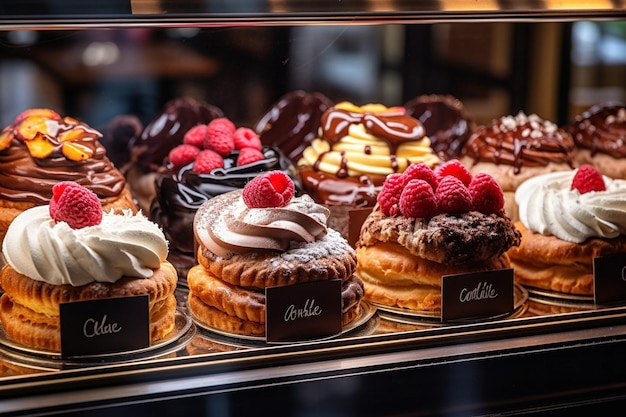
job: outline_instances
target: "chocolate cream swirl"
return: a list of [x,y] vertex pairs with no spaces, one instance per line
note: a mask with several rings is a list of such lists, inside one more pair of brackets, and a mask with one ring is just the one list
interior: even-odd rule
[[326,222],[329,215],[328,209],[315,203],[307,194],[293,199],[285,207],[275,208],[247,208],[241,196],[241,189],[216,197],[208,202],[210,210],[203,211],[203,216],[196,216],[194,223],[194,228],[196,236],[205,247],[218,256],[227,258],[230,254],[261,250],[278,251],[286,251],[294,244],[314,242],[327,234]]
[[542,119],[534,114],[528,116],[520,111],[516,116],[508,116],[495,120],[489,125],[484,125],[477,128],[468,141],[464,149],[466,155],[473,158],[475,163],[482,162],[489,162],[497,164],[505,164],[513,166],[515,174],[519,174],[523,166],[545,166],[551,163],[564,163],[573,167],[572,159],[574,148],[574,142],[570,134],[553,123]]

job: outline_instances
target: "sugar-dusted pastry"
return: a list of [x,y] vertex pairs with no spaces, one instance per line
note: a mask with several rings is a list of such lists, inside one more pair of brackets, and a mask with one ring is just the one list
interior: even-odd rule
[[89,126],[70,117],[62,117],[51,109],[29,109],[19,114],[12,124],[4,128],[0,133],[0,241],[2,240],[10,223],[18,214],[31,207],[48,204],[52,196],[52,187],[60,181],[73,181],[93,191],[98,197],[105,210],[114,209],[119,210],[136,208],[123,176],[111,163],[107,157],[106,150],[99,141],[102,134]]
[[576,158],[577,165],[588,164],[592,165],[602,174],[612,178],[626,179],[626,107],[620,103],[605,103],[593,106],[584,112],[576,116],[565,128],[572,136],[577,147]]
[[593,295],[593,258],[613,254],[626,253],[626,180],[610,178],[602,175],[590,165],[583,165],[579,169],[541,175],[528,180],[519,187],[515,196],[519,208],[520,220],[517,225],[522,234],[522,241],[519,247],[513,248],[508,252],[514,267],[516,281],[524,285],[568,294]]
[[443,95],[432,94],[418,96],[404,104],[407,114],[417,119],[424,125],[425,131],[431,142],[431,146],[437,155],[444,161],[461,157],[463,148],[476,126],[460,100],[450,95]]
[[378,104],[359,106],[344,101],[328,109],[322,116],[318,135],[303,152],[302,158],[298,162],[299,169],[304,191],[310,194],[316,202],[326,205],[331,210],[330,227],[340,231],[344,237],[348,238],[348,224],[349,210],[353,208],[373,207],[387,175],[404,172],[410,164],[422,162],[431,167],[439,163],[439,159],[433,151],[423,125],[417,120],[407,114],[403,107],[388,107]]
[[168,260],[176,267],[182,282],[186,283],[187,271],[196,263],[193,222],[196,211],[204,202],[218,195],[244,187],[250,180],[265,172],[279,170],[290,176],[300,189],[297,171],[294,164],[276,148],[262,145],[258,136],[253,130],[245,127],[236,127],[232,121],[224,117],[219,117],[206,124],[198,124],[185,133],[182,144],[173,148],[165,159],[161,168],[155,172],[155,195],[149,208],[149,218],[161,226],[171,246]]
[[534,114],[526,115],[523,111],[514,116],[507,116],[494,120],[490,124],[478,126],[464,147],[462,161],[472,173],[485,172],[493,176],[503,189],[505,197],[505,212],[515,222],[518,218],[514,195],[518,186],[527,179],[544,173],[571,170],[574,166],[574,142],[570,134],[553,123]]
[[388,177],[378,198],[378,203],[373,211],[364,222],[356,249],[358,263],[356,275],[365,282],[365,299],[380,305],[417,311],[441,311],[441,275],[486,271],[509,268],[510,264],[506,251],[519,244],[520,234],[503,211],[504,204],[502,190],[490,175],[482,173],[473,175],[457,160],[449,160],[434,171],[424,164],[411,165],[403,174],[393,174]]
[[356,256],[353,248],[336,231],[327,227],[328,209],[313,202],[309,196],[294,197],[293,181],[281,171],[273,171],[257,177],[242,190],[237,190],[212,198],[202,205],[196,214],[194,229],[198,244],[198,264],[190,269],[188,276],[190,309],[197,319],[208,326],[228,333],[250,336],[265,336],[265,288],[316,281],[338,279],[342,281],[342,302],[343,324],[350,323],[360,315],[360,301],[363,295],[363,284],[353,273],[356,267]]
[[5,332],[9,338],[27,347],[50,351],[60,351],[60,326],[59,307],[60,303],[134,295],[149,295],[150,336],[152,341],[163,338],[174,330],[176,303],[174,295],[177,279],[175,269],[166,260],[168,244],[158,226],[140,214],[133,214],[129,209],[121,214],[103,211],[96,195],[73,182],[61,182],[53,187],[53,196],[49,205],[38,206],[25,211],[16,218],[9,228],[2,247],[7,264],[0,273],[0,286],[4,292],[0,301],[0,319]]

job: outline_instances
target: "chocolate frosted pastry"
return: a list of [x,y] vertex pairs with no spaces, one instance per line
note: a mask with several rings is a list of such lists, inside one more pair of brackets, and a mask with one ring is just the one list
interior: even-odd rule
[[505,193],[505,213],[515,221],[518,217],[514,196],[515,191],[522,182],[534,176],[550,172],[571,170],[574,166],[574,142],[570,134],[553,123],[542,119],[535,114],[528,116],[520,111],[516,116],[508,116],[495,120],[491,124],[479,126],[470,137],[463,150],[464,157],[461,159],[472,173],[485,172],[493,176],[498,182]]
[[20,114],[11,125],[4,128],[0,134],[0,241],[3,237],[10,223],[18,214],[31,207],[48,204],[52,196],[52,187],[60,181],[73,181],[93,191],[98,197],[105,210],[136,209],[123,176],[109,161],[104,146],[100,143],[101,133],[86,124],[69,117],[62,117],[57,113],[48,109],[29,109]]
[[292,161],[297,162],[301,157],[304,150],[317,135],[323,113],[332,106],[332,101],[321,93],[307,93],[303,91],[295,91],[286,94],[277,101],[271,108],[257,123],[255,129],[264,145],[275,147],[281,150]]
[[197,172],[194,168],[195,160],[178,168],[167,159],[165,165],[157,175],[155,185],[156,195],[150,207],[149,218],[161,225],[168,240],[172,244],[168,260],[175,265],[182,280],[187,276],[188,269],[197,263],[194,242],[193,223],[196,212],[207,200],[222,194],[242,188],[252,179],[264,172],[279,170],[290,176],[300,189],[298,175],[294,165],[275,148],[264,146],[260,150],[261,159],[237,167],[237,161],[240,151],[234,151],[222,158],[223,166],[204,172]]
[[448,160],[460,157],[464,146],[475,128],[475,124],[466,111],[461,101],[453,96],[445,95],[421,95],[404,104],[407,114],[419,120],[424,126],[427,135],[430,139],[432,148],[442,160]]
[[129,150],[129,144],[138,138],[141,134],[143,130],[143,125],[137,116],[130,115],[120,115],[115,117],[104,127],[101,142],[105,147],[109,158],[118,169],[123,170],[131,159],[131,153]]
[[166,103],[161,113],[154,118],[143,130],[140,136],[136,137],[129,142],[129,147],[131,159],[129,164],[122,168],[134,197],[137,199],[139,207],[145,212],[149,211],[150,204],[155,195],[155,174],[163,165],[165,159],[173,148],[183,143],[184,134],[196,125],[209,123],[213,119],[221,117],[223,113],[219,108],[190,98],[178,98]]
[[347,324],[359,316],[364,289],[361,280],[353,275],[356,265],[355,251],[337,232],[327,227],[328,209],[313,202],[309,196],[293,197],[295,188],[292,181],[282,172],[274,171],[258,177],[241,190],[232,191],[209,200],[197,211],[194,228],[198,249],[198,264],[188,272],[188,284],[190,289],[189,306],[197,320],[211,327],[234,334],[260,336],[265,335],[265,288],[317,281],[338,279],[342,281],[342,323]]
[[626,109],[622,103],[606,103],[594,106],[574,118],[572,122],[565,127],[571,134],[577,147],[576,158],[577,165],[590,164],[594,166],[603,174],[613,178],[626,178]]
[[377,196],[388,174],[404,172],[409,165],[421,162],[433,167],[440,159],[434,154],[422,124],[400,107],[389,108],[379,104],[370,104],[359,107],[347,102],[342,102],[327,110],[322,116],[319,134],[304,151],[302,157],[298,162],[303,189],[313,197],[315,201],[328,206],[331,211],[330,226],[341,232],[344,237],[348,239],[349,209],[371,207],[375,205]]
[[502,191],[493,178],[483,172],[473,176],[456,160],[451,160],[438,167],[434,172],[424,165],[411,168],[401,175],[390,175],[379,195],[379,202],[362,226],[360,238],[356,246],[358,264],[356,273],[365,283],[365,299],[381,306],[420,311],[436,312],[441,310],[441,277],[445,275],[486,271],[509,268],[510,264],[506,251],[520,243],[520,234],[503,211],[504,202]]

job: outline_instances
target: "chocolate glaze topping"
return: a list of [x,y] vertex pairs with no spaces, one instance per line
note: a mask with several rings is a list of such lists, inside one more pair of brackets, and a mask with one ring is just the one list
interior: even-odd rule
[[404,105],[408,114],[421,122],[424,126],[427,135],[431,141],[431,146],[441,159],[446,160],[458,158],[461,154],[463,147],[475,128],[475,124],[465,110],[460,100],[448,95],[421,95],[411,100]]
[[376,198],[382,187],[386,176],[380,175],[362,175],[358,177],[352,177],[328,174],[313,168],[304,167],[300,169],[300,177],[302,181],[303,188],[312,196],[317,203],[329,205],[349,205],[355,207],[373,207],[376,202]]
[[234,151],[228,156],[224,158],[224,168],[214,170],[209,174],[198,174],[192,169],[193,163],[187,165],[177,170],[172,170],[171,165],[167,164],[162,169],[156,181],[156,198],[152,201],[149,218],[153,221],[161,225],[167,240],[171,243],[169,259],[176,268],[180,277],[185,277],[189,268],[195,264],[195,243],[193,229],[193,223],[196,210],[206,201],[215,196],[244,187],[246,183],[261,173],[274,170],[281,170],[293,179],[297,190],[301,188],[296,169],[292,163],[277,149],[265,146],[261,149],[265,159],[237,168],[236,161],[239,151]]
[[497,164],[505,164],[514,166],[514,171],[517,175],[524,166],[545,166],[551,162],[569,164],[573,169],[573,161],[574,141],[569,133],[550,122],[541,119],[535,115],[526,116],[522,111],[516,117],[508,116],[495,120],[491,124],[478,127],[471,136],[463,150],[465,154],[473,158],[475,163],[480,162],[491,162]]
[[570,124],[565,127],[571,134],[577,146],[591,150],[592,156],[599,152],[607,154],[615,158],[622,158],[626,157],[626,109],[623,104],[617,103],[605,103],[594,106],[577,116]]
[[330,99],[319,93],[308,93],[301,91],[293,91],[281,97],[259,121],[256,125],[255,129],[258,133],[263,144],[269,146],[277,147],[290,159],[295,162],[300,159],[304,150],[317,135],[318,129],[321,123],[321,115],[333,105]]
[[[48,120],[49,139],[58,146],[53,153],[46,158],[36,158],[31,155],[24,141],[14,136],[9,147],[0,152],[0,198],[15,201],[34,203],[38,205],[47,204],[51,199],[53,185],[61,181],[74,181],[93,191],[105,203],[110,199],[116,199],[125,187],[125,180],[121,173],[112,165],[106,154],[106,150],[99,140],[101,133],[83,123],[78,123],[85,133],[75,142],[93,151],[91,157],[81,161],[74,161],[67,158],[61,153],[58,137],[71,128],[75,128],[75,124],[69,125],[62,121]],[[13,128],[9,126],[4,131]]]
[[193,127],[199,124],[207,124],[212,120],[223,116],[222,111],[217,107],[189,98],[178,98],[167,103],[161,113],[147,125],[140,136],[129,143],[132,161],[139,166],[146,172],[158,170],[171,149],[182,143],[184,134]]

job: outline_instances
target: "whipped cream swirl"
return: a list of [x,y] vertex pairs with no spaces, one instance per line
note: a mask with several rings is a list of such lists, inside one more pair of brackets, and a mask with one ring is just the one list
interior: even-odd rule
[[104,212],[101,224],[73,230],[66,222],[56,222],[49,216],[49,207],[45,205],[32,208],[21,213],[11,224],[4,239],[2,249],[7,262],[18,272],[32,279],[56,285],[67,284],[79,286],[94,282],[105,282],[114,283],[122,277],[148,278],[168,255],[168,243],[159,227],[141,214],[133,214],[129,209],[122,215]]
[[613,179],[603,176],[607,191],[593,191],[582,194],[578,191],[570,189],[576,170],[550,173],[531,178],[520,185],[515,194],[515,200],[519,207],[519,213],[520,219],[526,228],[534,232],[546,235],[552,235],[569,242],[580,243],[591,237],[604,238],[614,238],[626,233],[626,180]]
[[289,249],[293,243],[310,243],[320,239],[327,233],[326,223],[329,215],[328,209],[316,203],[307,195],[294,198],[284,207],[276,208],[248,208],[242,200],[240,189],[214,198],[205,204],[210,203],[200,216],[196,216],[194,229],[198,238],[207,249],[221,257],[227,257],[234,253],[246,252],[252,250],[268,250],[285,251]]

